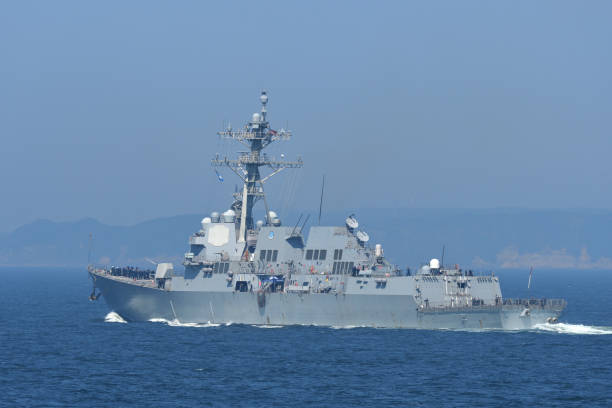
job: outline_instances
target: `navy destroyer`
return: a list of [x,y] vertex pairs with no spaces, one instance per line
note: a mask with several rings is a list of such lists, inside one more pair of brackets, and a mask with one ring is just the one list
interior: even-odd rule
[[[235,159],[215,155],[211,165],[229,168],[242,182],[242,188],[235,193],[230,208],[221,213],[213,212],[202,220],[200,228],[189,237],[189,249],[183,260],[184,271],[179,271],[170,263],[159,263],[154,271],[88,265],[88,271],[95,287],[90,298],[95,299],[102,295],[109,307],[128,321],[144,321],[158,319],[188,323],[237,323],[262,325],[306,325],[460,329],[467,328],[518,329],[529,328],[537,324],[556,322],[566,303],[561,299],[508,299],[502,297],[499,280],[494,274],[480,275],[455,267],[447,268],[436,258],[414,271],[403,270],[388,261],[380,244],[370,245],[368,234],[362,229],[355,215],[349,215],[340,226],[311,226],[306,237],[303,221],[291,226],[283,225],[277,214],[269,208],[264,189],[266,181],[283,170],[302,167],[302,160],[289,161],[273,159],[262,151],[272,143],[290,139],[292,133],[286,129],[272,130],[267,117],[268,94],[263,91],[260,96],[261,108],[242,129],[234,130],[230,127],[218,133],[220,137],[236,141],[249,148]],[[262,220],[254,222],[254,205],[260,201],[264,206]]]

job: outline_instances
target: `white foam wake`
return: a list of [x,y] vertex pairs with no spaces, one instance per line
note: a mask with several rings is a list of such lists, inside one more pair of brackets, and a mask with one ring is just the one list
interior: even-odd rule
[[544,331],[553,332],[564,334],[592,335],[608,335],[612,334],[612,327],[606,327],[590,326],[578,324],[556,323],[552,324],[548,323],[538,324],[534,326],[535,329]]
[[252,327],[261,328],[270,329],[281,328],[285,326],[275,325],[252,325]]
[[110,311],[105,317],[104,321],[110,323],[127,323],[119,314],[113,311]]
[[181,322],[177,319],[172,320],[168,320],[161,318],[154,318],[149,320],[149,322],[163,323],[173,327],[201,327],[199,328],[206,327],[217,327],[221,325],[217,323],[211,323],[210,321],[206,323],[197,323]]

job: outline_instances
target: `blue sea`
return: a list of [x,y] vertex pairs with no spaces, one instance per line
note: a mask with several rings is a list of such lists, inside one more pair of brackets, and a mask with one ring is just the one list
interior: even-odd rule
[[[0,406],[15,407],[282,407],[286,406],[347,407],[363,406],[488,407],[612,407],[612,271],[535,271],[532,296],[565,297],[570,304],[559,325],[547,325],[531,330],[506,332],[500,331],[399,330],[391,329],[306,327],[259,327],[244,325],[194,325],[165,322],[125,323],[108,309],[103,300],[87,301],[91,288],[85,269],[0,268]],[[505,297],[526,296],[527,271],[506,271],[499,273]]]

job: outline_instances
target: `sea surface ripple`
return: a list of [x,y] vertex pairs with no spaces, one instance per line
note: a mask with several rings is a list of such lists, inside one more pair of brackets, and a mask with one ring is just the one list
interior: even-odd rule
[[[169,321],[127,322],[103,303],[86,301],[91,288],[85,270],[66,269],[2,268],[0,274],[3,282],[0,286],[0,342],[0,406],[39,407],[192,407],[196,406],[227,407],[311,406],[326,407],[381,406],[471,407],[476,406],[612,407],[612,300],[609,295],[612,284],[612,272],[599,271],[572,273],[561,271],[538,272],[532,295],[567,298],[569,305],[559,324],[546,324],[522,331],[480,330],[475,331],[374,329],[361,327],[267,326]],[[525,271],[500,272],[504,296],[525,296]]]

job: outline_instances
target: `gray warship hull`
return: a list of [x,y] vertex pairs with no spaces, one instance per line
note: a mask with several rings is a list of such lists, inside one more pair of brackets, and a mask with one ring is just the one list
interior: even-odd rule
[[[215,211],[202,219],[200,228],[189,237],[189,248],[183,259],[184,271],[175,272],[172,263],[159,263],[155,271],[144,271],[134,267],[87,268],[95,284],[91,299],[97,299],[96,288],[100,290],[110,308],[126,319],[136,321],[156,319],[176,320],[185,323],[240,323],[244,324],[350,326],[417,328],[471,328],[524,329],[539,323],[555,321],[565,306],[564,301],[540,299],[518,300],[503,299],[498,279],[494,274],[477,276],[470,270],[463,270],[457,265],[448,269],[440,260],[433,259],[414,274],[393,264],[385,257],[382,244],[368,245],[370,238],[352,213],[341,226],[311,226],[307,236],[304,230],[309,218],[300,216],[293,227],[282,224],[280,216],[269,208],[264,189],[266,181],[283,170],[301,168],[303,160],[286,161],[283,154],[277,159],[263,152],[271,143],[291,139],[292,133],[287,129],[273,130],[267,118],[268,95],[265,91],[260,94],[261,110],[241,129],[228,128],[218,133],[221,138],[235,141],[248,148],[235,159],[216,154],[210,163],[216,168],[229,169],[242,180],[242,190],[236,188],[230,208],[221,214]],[[264,219],[254,220],[254,205],[262,200],[265,207]],[[323,192],[322,186],[319,216],[320,225]],[[220,182],[224,178],[217,172]]]
[[558,318],[563,308],[563,304],[550,302],[544,305],[530,306],[530,314],[525,314],[525,303],[475,307],[441,307],[419,308],[412,295],[347,294],[311,293],[273,293],[241,292],[170,291],[156,288],[149,285],[108,276],[99,272],[89,272],[109,308],[128,321],[148,321],[159,319],[184,323],[206,323],[268,325],[309,325],[339,327],[362,327],[441,329],[502,329],[509,330],[528,329]]

